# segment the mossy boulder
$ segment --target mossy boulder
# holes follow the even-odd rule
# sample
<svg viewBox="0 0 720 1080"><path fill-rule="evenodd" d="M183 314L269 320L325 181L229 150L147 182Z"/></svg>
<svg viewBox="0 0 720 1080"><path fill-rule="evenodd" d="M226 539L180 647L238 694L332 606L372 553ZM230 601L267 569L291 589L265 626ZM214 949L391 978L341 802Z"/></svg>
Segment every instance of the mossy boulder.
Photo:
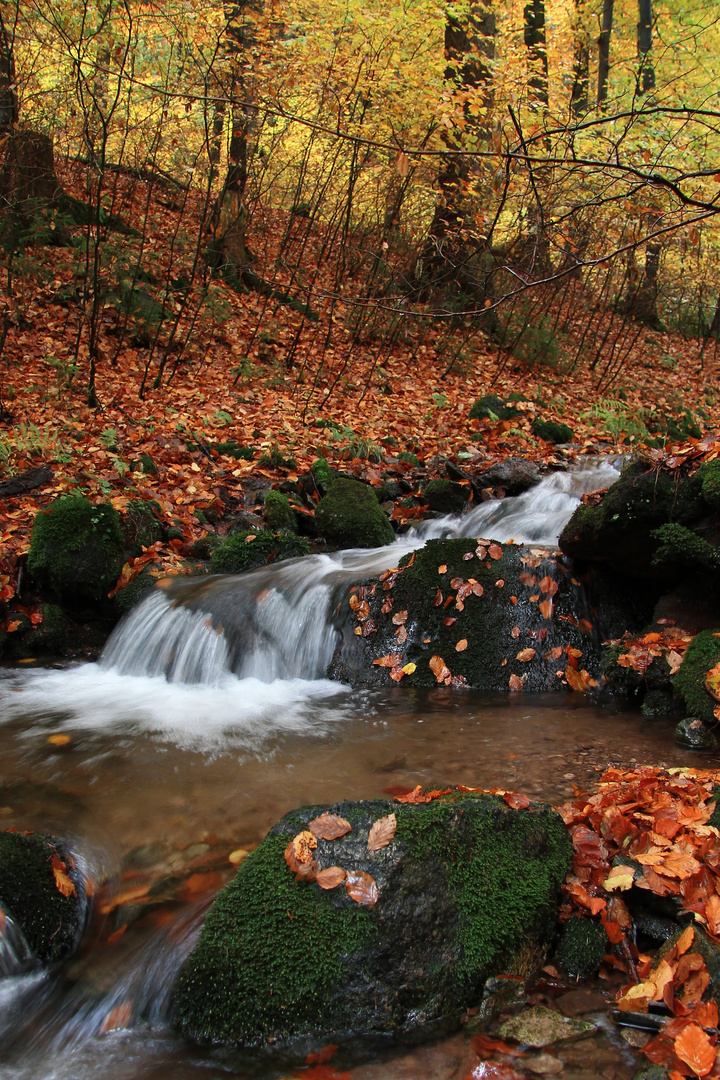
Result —
<svg viewBox="0 0 720 1080"><path fill-rule="evenodd" d="M307 555L310 548L306 539L288 531L280 531L276 532L271 529L264 529L257 532L250 530L242 530L228 537L214 547L210 560L210 569L212 573L237 574L275 561Z"/></svg>
<svg viewBox="0 0 720 1080"><path fill-rule="evenodd" d="M291 1049L301 1058L312 1048L360 1041L363 1047L404 1039L416 1041L459 1028L462 1011L480 1001L485 980L494 973L527 975L539 963L553 934L558 890L570 865L571 843L560 817L546 806L514 811L499 798L454 792L450 797L417 806L381 800L310 807L288 813L244 861L233 881L221 891L209 912L199 942L181 972L174 992L174 1018L181 1031L192 1038L253 1048ZM373 907L353 901L342 883L331 891L295 878L283 858L288 842L322 812L338 815L351 824L353 831L334 841L319 840L314 855L323 869L334 865L371 876L379 896ZM367 851L368 833L374 822L395 813L398 829L390 843L376 852Z"/></svg>
<svg viewBox="0 0 720 1080"><path fill-rule="evenodd" d="M683 701L686 713L711 725L717 724L714 712L717 703L705 688L706 675L720 660L720 629L702 631L695 636L685 652L682 664L675 676L674 683L674 691Z"/></svg>
<svg viewBox="0 0 720 1080"><path fill-rule="evenodd" d="M667 540L657 530L671 522L687 527L699 522L707 515L707 506L701 494L701 483L696 476L677 477L665 471L657 470L641 459L624 468L621 476L608 490L598 506L580 505L560 535L559 544L562 551L574 558L609 564L623 575L667 580L667 564L657 564L654 559Z"/></svg>
<svg viewBox="0 0 720 1080"><path fill-rule="evenodd" d="M163 538L163 525L160 519L161 508L155 500L132 500L128 505L121 522L126 545L131 556L136 557L140 555L143 547L149 547Z"/></svg>
<svg viewBox="0 0 720 1080"><path fill-rule="evenodd" d="M297 528L297 516L291 505L288 496L279 491L272 490L267 492L265 496L265 510L268 527L274 531L286 530L295 532Z"/></svg>
<svg viewBox="0 0 720 1080"><path fill-rule="evenodd" d="M469 419L487 419L499 421L511 419L517 416L520 411L517 407L517 402L526 400L522 395L514 394L505 399L493 394L488 394L476 400L469 410Z"/></svg>
<svg viewBox="0 0 720 1080"><path fill-rule="evenodd" d="M565 925L562 931L556 954L557 961L569 975L579 978L585 978L596 973L609 946L607 935L602 925L589 918L572 917Z"/></svg>
<svg viewBox="0 0 720 1080"><path fill-rule="evenodd" d="M104 599L116 581L122 568L125 542L117 512L109 503L93 504L84 496L65 496L56 500L35 516L27 567L36 581L47 586L69 607Z"/></svg>
<svg viewBox="0 0 720 1080"><path fill-rule="evenodd" d="M716 512L720 512L720 460L704 463L697 472L696 477L700 485L702 496L709 507Z"/></svg>
<svg viewBox="0 0 720 1080"><path fill-rule="evenodd" d="M488 690L506 690L520 685L527 690L561 690L567 683L568 649L573 648L572 660L593 679L599 673L600 657L593 633L593 617L572 580L572 571L554 557L541 558L522 546L507 545L483 545L473 538L429 540L424 548L401 560L401 570L364 581L341 605L337 624L342 636L327 674L357 686L388 686L392 669L410 666L402 677L404 686L437 686L437 657L443 660L456 684Z"/></svg>
<svg viewBox="0 0 720 1080"><path fill-rule="evenodd" d="M555 444L568 443L573 441L573 430L566 424L555 421L536 418L533 422L532 427L533 433L540 438L548 442Z"/></svg>
<svg viewBox="0 0 720 1080"><path fill-rule="evenodd" d="M696 717L686 717L677 724L674 733L674 741L680 746L694 750L716 751L718 747L718 740L713 731L700 719Z"/></svg>
<svg viewBox="0 0 720 1080"><path fill-rule="evenodd" d="M395 537L393 528L379 504L374 491L371 487L351 478L339 477L331 485L327 493L318 504L315 513L315 520L318 531L326 540L340 548L375 548L391 543Z"/></svg>
<svg viewBox="0 0 720 1080"><path fill-rule="evenodd" d="M428 482L423 491L423 500L429 504L431 510L445 514L454 514L461 513L467 503L467 491L462 485L448 479L436 478Z"/></svg>
<svg viewBox="0 0 720 1080"><path fill-rule="evenodd" d="M19 926L34 957L43 964L51 964L69 955L77 944L84 923L86 904L84 884L71 856L58 839L43 834L2 831L0 835L0 908ZM54 867L62 876L57 881Z"/></svg>
<svg viewBox="0 0 720 1080"><path fill-rule="evenodd" d="M116 593L114 599L116 608L120 615L124 615L142 601L154 590L158 578L152 574L150 567L145 567L136 577Z"/></svg>

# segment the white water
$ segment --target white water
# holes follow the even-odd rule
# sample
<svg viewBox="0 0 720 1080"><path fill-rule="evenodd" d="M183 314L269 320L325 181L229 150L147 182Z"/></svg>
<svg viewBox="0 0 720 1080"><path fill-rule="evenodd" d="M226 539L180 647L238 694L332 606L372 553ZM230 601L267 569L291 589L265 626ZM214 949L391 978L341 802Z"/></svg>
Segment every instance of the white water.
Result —
<svg viewBox="0 0 720 1080"><path fill-rule="evenodd" d="M86 664L62 670L17 672L0 681L0 701L3 721L36 715L38 721L25 730L30 738L40 730L146 731L185 748L257 750L273 734L292 732L320 735L347 716L351 706L346 686L322 678L338 641L331 619L340 594L352 583L397 565L402 556L422 546L428 538L473 536L553 547L584 493L613 483L619 474L613 464L603 463L549 476L522 495L483 503L464 515L428 521L385 548L352 550L291 560L240 575L175 579L167 592L156 590L115 629L98 664Z"/></svg>

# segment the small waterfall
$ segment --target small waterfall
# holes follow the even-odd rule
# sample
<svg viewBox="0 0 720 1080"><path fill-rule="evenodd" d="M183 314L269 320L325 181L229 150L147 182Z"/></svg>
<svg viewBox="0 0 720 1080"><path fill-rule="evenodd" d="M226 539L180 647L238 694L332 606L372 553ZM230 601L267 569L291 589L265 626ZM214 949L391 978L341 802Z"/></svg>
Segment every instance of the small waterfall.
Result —
<svg viewBox="0 0 720 1080"><path fill-rule="evenodd" d="M33 965L34 959L30 949L21 930L9 914L2 912L0 916L0 979L10 976L14 976L26 971Z"/></svg>
<svg viewBox="0 0 720 1080"><path fill-rule="evenodd" d="M465 514L428 521L385 548L308 556L238 575L174 579L139 605L114 631L100 661L103 668L134 676L164 676L169 682L219 686L230 675L269 682L279 679L321 679L332 657L337 639L331 615L343 592L352 583L397 565L401 558L431 538L481 536L501 542L534 543L552 547L584 493L611 484L619 475L612 464L602 464L548 476L523 495L485 502Z"/></svg>

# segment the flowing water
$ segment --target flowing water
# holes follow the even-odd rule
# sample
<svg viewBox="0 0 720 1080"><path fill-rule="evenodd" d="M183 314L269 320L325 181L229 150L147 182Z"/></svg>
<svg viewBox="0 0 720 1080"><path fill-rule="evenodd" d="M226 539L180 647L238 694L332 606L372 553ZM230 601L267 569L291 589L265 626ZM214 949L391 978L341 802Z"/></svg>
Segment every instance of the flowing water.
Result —
<svg viewBox="0 0 720 1080"><path fill-rule="evenodd" d="M243 1060L189 1046L171 1032L168 1003L174 975L195 941L209 898L233 872L238 850L253 849L283 812L302 804L379 796L401 787L462 784L513 788L558 803L594 779L609 762L687 764L697 759L672 743L672 726L585 703L574 695L491 695L451 689L355 691L322 678L336 641L331 619L339 589L390 566L430 536L477 536L552 546L583 492L606 485L618 475L610 465L553 475L521 497L486 503L461 518L434 520L385 549L313 556L242 575L179 581L145 601L114 633L99 663L67 667L6 670L0 680L0 826L49 831L67 837L87 877L98 889L88 934L78 954L60 973L44 974L33 967L21 934L9 921L0 940L0 1077L15 1080L179 1080L243 1075ZM387 1063L353 1068L352 1079L461 1077L467 1072L465 1043L460 1037Z"/></svg>

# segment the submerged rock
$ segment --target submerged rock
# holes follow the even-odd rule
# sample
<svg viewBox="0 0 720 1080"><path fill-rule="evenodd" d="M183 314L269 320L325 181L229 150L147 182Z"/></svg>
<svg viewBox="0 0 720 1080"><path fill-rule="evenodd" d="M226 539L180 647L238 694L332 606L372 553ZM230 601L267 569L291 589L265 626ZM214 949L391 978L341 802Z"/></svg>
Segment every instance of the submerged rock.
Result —
<svg viewBox="0 0 720 1080"><path fill-rule="evenodd" d="M391 677L412 685L433 686L443 680L487 690L525 689L540 690L586 687L599 671L599 654L593 632L592 615L570 569L554 557L522 547L465 539L429 540L424 548L401 561L400 568L366 581L341 608L341 641L327 674L356 686L388 685Z"/></svg>
<svg viewBox="0 0 720 1080"><path fill-rule="evenodd" d="M503 1039L511 1039L524 1045L536 1048L543 1048L559 1042L576 1039L592 1035L596 1030L596 1025L591 1022L565 1016L545 1006L539 1005L528 1009L517 1016L506 1021L499 1029L499 1033Z"/></svg>
<svg viewBox="0 0 720 1080"><path fill-rule="evenodd" d="M198 944L181 972L174 993L175 1021L182 1032L196 1039L259 1048L270 1045L303 1054L313 1047L361 1040L364 1048L396 1039L416 1041L458 1028L463 1010L480 1002L484 981L494 973L526 974L537 966L553 933L558 890L570 865L571 843L560 816L546 806L514 811L500 798L454 792L433 802L416 805L381 800L293 810L274 826L258 849L246 857L233 881L220 892L208 915ZM350 897L346 881L325 891L315 881L297 880L284 860L287 844L323 812L344 818L353 830L335 840L318 840L312 855L322 869L338 867L352 875L369 875L377 888L376 903L359 903ZM369 851L367 838L374 823L395 814L397 831L386 846ZM372 901L372 889L356 894Z"/></svg>
<svg viewBox="0 0 720 1080"><path fill-rule="evenodd" d="M44 834L0 831L0 908L21 930L34 957L42 963L53 963L69 955L77 944L84 921L86 905L84 885L71 856L58 839Z"/></svg>

